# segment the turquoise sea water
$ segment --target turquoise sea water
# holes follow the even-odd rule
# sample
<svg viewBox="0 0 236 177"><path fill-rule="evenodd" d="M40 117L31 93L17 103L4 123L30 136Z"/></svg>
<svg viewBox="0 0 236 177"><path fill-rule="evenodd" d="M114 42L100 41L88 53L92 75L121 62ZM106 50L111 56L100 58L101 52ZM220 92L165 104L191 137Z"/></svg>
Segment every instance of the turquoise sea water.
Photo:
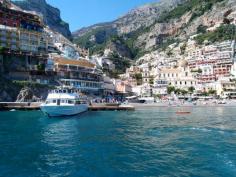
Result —
<svg viewBox="0 0 236 177"><path fill-rule="evenodd" d="M40 111L30 112L0 112L0 176L7 177L62 177L66 176L77 177L118 177L129 176L133 177L150 176L156 176L185 177L189 176L202 177L236 177L236 108L194 108L191 115L182 115L176 116L176 108L162 108L153 110L142 110L131 112L88 112L82 115L68 119L50 118L46 118Z"/></svg>

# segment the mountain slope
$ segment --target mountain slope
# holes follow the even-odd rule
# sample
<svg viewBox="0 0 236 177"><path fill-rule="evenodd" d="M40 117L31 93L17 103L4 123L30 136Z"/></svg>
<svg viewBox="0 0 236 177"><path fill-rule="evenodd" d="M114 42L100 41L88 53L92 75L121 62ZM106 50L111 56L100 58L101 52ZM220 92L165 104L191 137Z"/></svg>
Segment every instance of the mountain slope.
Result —
<svg viewBox="0 0 236 177"><path fill-rule="evenodd" d="M154 23L155 23L162 14L171 10L180 4L187 1L185 0L161 0L160 2L148 4L132 10L130 12L116 20L112 22L102 23L94 25L89 27L83 28L73 33L74 41L82 47L89 48L91 53L95 53L99 51L99 52L105 48L110 48L111 40L113 37L125 35L122 46L126 46L127 52L124 53L129 53L129 56L123 56L126 57L130 57L130 52L133 59L137 54L137 49L132 46L133 44L132 40L134 39L129 36L134 36L135 37L141 33L143 29L144 31ZM130 39L128 41L125 39Z"/></svg>
<svg viewBox="0 0 236 177"><path fill-rule="evenodd" d="M197 33L200 25L204 26L204 28L208 28L220 23L224 20L224 13L231 8L234 13L236 4L233 0L163 0L158 3L149 4L133 10L124 16L112 22L94 25L90 27L79 30L73 33L74 41L82 46L80 47L90 48L92 53L100 52L106 48L111 48L110 46L112 39L116 38L123 42L120 44L127 46L127 50L132 53L132 58L137 58L148 52L159 49L163 49L170 44L179 41L186 40L188 37Z"/></svg>
<svg viewBox="0 0 236 177"><path fill-rule="evenodd" d="M186 1L187 0L161 0L160 2L156 3L147 4L138 8L132 10L125 15L116 20L112 22L96 24L89 27L83 28L77 31L73 32L74 37L78 36L82 36L90 32L95 29L100 28L111 28L116 29L117 33L119 34L128 33L134 31L138 29L142 26L148 26L155 22L158 18L163 12L166 12L180 4Z"/></svg>
<svg viewBox="0 0 236 177"><path fill-rule="evenodd" d="M49 26L51 29L56 31L64 35L65 37L70 38L71 38L71 33L69 28L69 24L63 21L60 16L60 10L48 4L47 3L45 0L12 0L12 4L13 3L23 9L23 10L34 11L43 15L45 24Z"/></svg>

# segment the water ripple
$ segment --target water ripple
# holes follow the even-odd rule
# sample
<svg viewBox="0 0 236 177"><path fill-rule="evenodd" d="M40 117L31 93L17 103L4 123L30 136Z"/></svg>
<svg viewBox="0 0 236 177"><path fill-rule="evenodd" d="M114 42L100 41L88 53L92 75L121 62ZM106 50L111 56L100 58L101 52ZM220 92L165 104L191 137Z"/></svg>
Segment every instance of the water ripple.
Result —
<svg viewBox="0 0 236 177"><path fill-rule="evenodd" d="M176 116L175 112L178 108L163 108L152 110L142 110L131 112L92 112L84 114L79 118L75 117L71 119L50 119L46 118L39 112L9 112L0 113L0 176L8 177L22 176L26 177L51 176L55 177L72 176L72 177L83 176L87 177L94 176L135 176L139 177L144 176L217 176L236 176L236 119L235 115L236 111L234 108L196 108L191 110L191 114L187 116Z"/></svg>

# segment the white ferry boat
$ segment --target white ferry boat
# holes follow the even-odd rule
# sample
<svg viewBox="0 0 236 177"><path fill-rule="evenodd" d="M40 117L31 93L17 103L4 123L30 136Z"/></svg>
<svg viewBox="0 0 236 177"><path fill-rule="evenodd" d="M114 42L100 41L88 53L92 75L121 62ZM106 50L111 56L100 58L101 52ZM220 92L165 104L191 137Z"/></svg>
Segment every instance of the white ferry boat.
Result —
<svg viewBox="0 0 236 177"><path fill-rule="evenodd" d="M57 89L52 91L49 93L45 102L46 103L41 104L40 109L41 107L42 112L43 112L50 117L54 117L69 116L76 115L80 113L84 112L88 110L88 103L86 97L79 94L77 90L65 88L60 88L62 89Z"/></svg>

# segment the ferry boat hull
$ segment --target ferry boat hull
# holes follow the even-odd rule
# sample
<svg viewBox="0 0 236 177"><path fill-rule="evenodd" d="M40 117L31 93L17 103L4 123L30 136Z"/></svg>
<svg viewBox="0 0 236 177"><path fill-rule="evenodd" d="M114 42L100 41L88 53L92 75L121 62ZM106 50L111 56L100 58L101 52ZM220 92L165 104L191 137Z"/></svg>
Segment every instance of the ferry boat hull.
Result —
<svg viewBox="0 0 236 177"><path fill-rule="evenodd" d="M41 107L42 112L46 114L47 116L52 117L56 117L71 116L79 114L87 111L88 110L88 106L87 104L73 105L74 106L69 105L61 106L63 105L59 106L51 106L42 104Z"/></svg>

